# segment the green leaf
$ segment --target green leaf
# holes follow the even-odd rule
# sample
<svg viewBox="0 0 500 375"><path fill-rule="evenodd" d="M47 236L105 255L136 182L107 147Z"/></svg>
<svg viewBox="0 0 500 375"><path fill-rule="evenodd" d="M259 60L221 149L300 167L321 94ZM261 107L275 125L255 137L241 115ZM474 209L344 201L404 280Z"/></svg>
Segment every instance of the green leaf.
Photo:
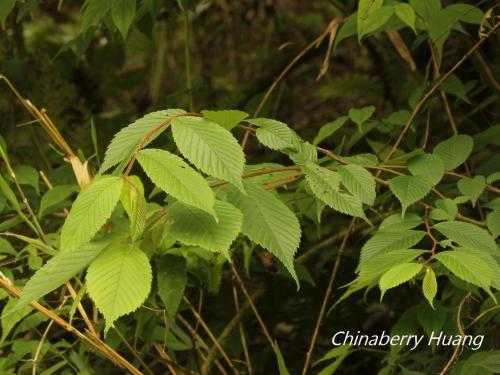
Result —
<svg viewBox="0 0 500 375"><path fill-rule="evenodd" d="M32 230L37 233L36 229L29 219L27 217L22 210L19 202L15 194L7 182L0 173L0 190L20 217L22 218L25 223L29 225Z"/></svg>
<svg viewBox="0 0 500 375"><path fill-rule="evenodd" d="M166 309L170 323L175 322L175 317L183 296L187 281L187 269L186 258L167 254L159 258L157 265L157 277L158 293Z"/></svg>
<svg viewBox="0 0 500 375"><path fill-rule="evenodd" d="M2 0L0 3L0 24L2 28L5 28L5 22L7 18L14 8L16 3L16 0Z"/></svg>
<svg viewBox="0 0 500 375"><path fill-rule="evenodd" d="M399 214L393 214L384 219L379 226L379 232L386 232L403 231L414 228L422 224L423 220L421 217L415 214L408 214L403 217Z"/></svg>
<svg viewBox="0 0 500 375"><path fill-rule="evenodd" d="M300 242L301 231L298 219L290 209L274 194L267 191L259 185L249 182L245 182L245 186L248 196L245 196L232 188L228 193L228 200L236 206L243 214L242 232L251 240L260 245L276 256L283 264L296 282L298 288L298 279L294 269L293 260Z"/></svg>
<svg viewBox="0 0 500 375"><path fill-rule="evenodd" d="M89 0L83 14L82 21L82 25L81 27L82 33L85 33L91 26L96 24L102 19L106 16L111 7L111 1Z"/></svg>
<svg viewBox="0 0 500 375"><path fill-rule="evenodd" d="M148 258L136 244L124 244L120 246L113 246L102 252L89 266L86 276L88 292L97 307L103 314L106 320L105 331L106 333L118 318L139 308L150 292L152 277L151 267Z"/></svg>
<svg viewBox="0 0 500 375"><path fill-rule="evenodd" d="M414 230L406 230L402 229L398 231L379 231L364 244L361 249L359 269L370 262L368 261L377 255L395 250L404 249L408 249L420 242L425 235L426 232Z"/></svg>
<svg viewBox="0 0 500 375"><path fill-rule="evenodd" d="M430 154L423 154L410 159L408 162L408 169L412 175L417 176L428 178L433 186L437 185L442 178L444 174L444 166L442 160L438 157L434 155Z"/></svg>
<svg viewBox="0 0 500 375"><path fill-rule="evenodd" d="M249 116L247 113L237 110L225 110L215 111L205 110L201 112L203 114L204 118L210 121L218 124L228 130L230 130L240 123L240 122L244 120Z"/></svg>
<svg viewBox="0 0 500 375"><path fill-rule="evenodd" d="M130 231L132 240L138 239L142 234L144 230L146 222L146 207L147 203L144 196L144 187L139 177L135 176L130 176L125 179L120 199L130 221Z"/></svg>
<svg viewBox="0 0 500 375"><path fill-rule="evenodd" d="M122 34L123 40L127 40L128 31L135 17L136 11L136 0L112 0L111 5L111 14L113 22L120 32Z"/></svg>
<svg viewBox="0 0 500 375"><path fill-rule="evenodd" d="M473 206L475 206L477 200L484 190L486 186L486 181L484 176L476 176L473 178L463 178L458 181L457 186L460 192L465 196L469 198Z"/></svg>
<svg viewBox="0 0 500 375"><path fill-rule="evenodd" d="M14 173L19 184L21 185L25 185L33 187L38 195L40 194L39 183L39 174L35 168L28 166L22 165L14 168Z"/></svg>
<svg viewBox="0 0 500 375"><path fill-rule="evenodd" d="M235 207L229 203L217 200L214 207L219 220L217 223L213 216L201 210L191 206L185 205L179 202L169 205L168 210L168 218L172 220L167 227L168 234L183 243L187 245L199 246L214 252L222 252L229 260L229 249L232 243L240 232L243 218L241 212Z"/></svg>
<svg viewBox="0 0 500 375"><path fill-rule="evenodd" d="M279 375L290 375L290 374L287 368L283 357L278 345L277 341L275 341L273 349L277 358L278 367L279 373Z"/></svg>
<svg viewBox="0 0 500 375"><path fill-rule="evenodd" d="M451 240L465 247L476 248L485 251L494 256L499 256L498 247L493 238L486 230L470 223L458 221L446 221L434 225L433 228Z"/></svg>
<svg viewBox="0 0 500 375"><path fill-rule="evenodd" d="M497 209L488 214L486 222L488 227L494 238L498 237L500 234L500 210Z"/></svg>
<svg viewBox="0 0 500 375"><path fill-rule="evenodd" d="M196 207L216 217L214 210L215 198L214 193L204 178L179 157L167 151L155 149L145 149L138 154L137 159L149 178L161 189L183 203Z"/></svg>
<svg viewBox="0 0 500 375"><path fill-rule="evenodd" d="M478 7L469 4L461 3L453 4L448 6L444 9L445 13L451 18L453 23L455 23L459 21L467 23L478 24L478 25L482 23L485 15Z"/></svg>
<svg viewBox="0 0 500 375"><path fill-rule="evenodd" d="M395 177L389 180L389 188L402 204L402 213L403 217L407 208L412 204L422 199L431 191L432 187L429 179L422 178L419 176L411 176L406 175Z"/></svg>
<svg viewBox="0 0 500 375"><path fill-rule="evenodd" d="M122 162L126 163L130 160L137 147L143 138L150 132L173 117L185 113L185 111L178 109L170 109L166 110L154 112L148 114L116 133L106 150L104 160L98 173L101 174L110 168ZM167 127L163 127L154 133L142 146L146 146L160 135Z"/></svg>
<svg viewBox="0 0 500 375"><path fill-rule="evenodd" d="M359 109L353 108L349 110L349 116L352 121L357 124L358 128L361 132L361 127L375 112L375 107L373 106L367 106Z"/></svg>
<svg viewBox="0 0 500 375"><path fill-rule="evenodd" d="M436 276L432 268L428 267L427 266L425 275L422 282L422 288L424 296L427 300L432 308L434 308L433 303L433 301L437 293L437 283Z"/></svg>
<svg viewBox="0 0 500 375"><path fill-rule="evenodd" d="M408 263L423 254L427 250L405 249L399 249L386 252L382 252L370 258L370 260L362 263L359 267L359 279L374 279L378 277L395 265L403 263Z"/></svg>
<svg viewBox="0 0 500 375"><path fill-rule="evenodd" d="M433 154L436 155L442 159L446 171L447 170L453 170L459 166L468 158L472 151L473 147L473 140L470 136L466 135L456 135L438 144L434 149Z"/></svg>
<svg viewBox="0 0 500 375"><path fill-rule="evenodd" d="M241 178L244 169L245 159L243 152L237 141L229 131L218 125L203 118L190 116L182 116L173 120L172 124L172 128L174 140L180 151L187 159L202 171L214 177L225 180L233 184L239 188L243 189Z"/></svg>
<svg viewBox="0 0 500 375"><path fill-rule="evenodd" d="M468 98L467 97L467 90L466 90L464 85L460 79L456 76L455 75L451 75L446 81L445 80L441 86L441 87L445 92L455 96L459 98L465 102L470 104L470 102Z"/></svg>
<svg viewBox="0 0 500 375"><path fill-rule="evenodd" d="M491 184L499 180L500 180L500 172L495 172L487 176L486 182L489 184Z"/></svg>
<svg viewBox="0 0 500 375"><path fill-rule="evenodd" d="M258 140L267 147L274 150L280 150L288 148L294 148L295 146L294 140L296 136L293 131L285 123L275 120L264 118L256 118L247 120L251 124L258 126L256 133Z"/></svg>
<svg viewBox="0 0 500 375"><path fill-rule="evenodd" d="M387 290L398 286L410 280L418 274L422 270L423 266L419 263L401 263L403 264L396 265L392 267L386 272L382 276L379 281L379 285L381 292L381 300Z"/></svg>
<svg viewBox="0 0 500 375"><path fill-rule="evenodd" d="M373 205L376 197L376 190L375 192L376 185L375 181L371 173L361 166L355 165L348 165L344 166L339 166L337 170L342 178L342 183L347 189L347 190L364 203L369 205Z"/></svg>
<svg viewBox="0 0 500 375"><path fill-rule="evenodd" d="M365 35L377 30L386 23L394 12L394 8L391 6L383 6L383 0L360 0L359 2L357 16L357 28L358 40L360 41Z"/></svg>
<svg viewBox="0 0 500 375"><path fill-rule="evenodd" d="M110 217L120 197L123 184L123 180L121 177L109 176L101 176L92 181L88 186L84 187L76 199L67 218L64 223L61 231L60 248L62 252L74 250L90 241L97 232L106 222Z"/></svg>
<svg viewBox="0 0 500 375"><path fill-rule="evenodd" d="M435 203L436 209L431 210L429 217L434 220L440 221L447 220L454 220L458 213L458 208L456 203L452 199L447 198L443 199L437 199Z"/></svg>
<svg viewBox="0 0 500 375"><path fill-rule="evenodd" d="M0 340L0 344L2 344L16 324L22 320L33 310L31 306L24 305L20 310L18 307L18 303L17 299L10 298L3 308L0 321L1 321L2 333Z"/></svg>
<svg viewBox="0 0 500 375"><path fill-rule="evenodd" d="M43 195L41 199L40 204L38 215L41 219L49 210L56 208L61 204L67 200L75 191L75 187L71 185L58 185L49 190Z"/></svg>
<svg viewBox="0 0 500 375"><path fill-rule="evenodd" d="M53 257L36 272L28 281L24 287L17 306L20 308L34 300L38 299L58 288L74 276L80 272L98 256L105 247L110 246L119 246L115 244L110 245L109 241L96 241L84 245L76 250L69 252L60 253Z"/></svg>
<svg viewBox="0 0 500 375"><path fill-rule="evenodd" d="M314 139L313 144L316 145L318 144L330 136L339 129L347 122L348 118L347 116L343 116L339 117L333 121L327 123L322 126Z"/></svg>
<svg viewBox="0 0 500 375"><path fill-rule="evenodd" d="M433 257L440 262L454 274L459 278L467 282L469 282L484 289L488 289L491 284L493 276L493 270L484 260L477 256L461 251L445 251L437 254Z"/></svg>
<svg viewBox="0 0 500 375"><path fill-rule="evenodd" d="M405 3L397 3L394 9L397 16L416 33L415 25L416 17L415 12L413 9L409 4Z"/></svg>

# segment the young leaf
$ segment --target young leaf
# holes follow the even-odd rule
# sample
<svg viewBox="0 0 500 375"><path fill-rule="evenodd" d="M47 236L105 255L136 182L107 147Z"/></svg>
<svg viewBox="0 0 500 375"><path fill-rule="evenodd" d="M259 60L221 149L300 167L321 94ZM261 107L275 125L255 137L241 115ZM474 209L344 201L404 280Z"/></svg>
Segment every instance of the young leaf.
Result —
<svg viewBox="0 0 500 375"><path fill-rule="evenodd" d="M442 160L438 157L434 155L430 154L423 154L410 159L408 162L408 169L412 175L416 176L420 176L424 178L428 178L433 186L437 185L442 178L444 174L444 166Z"/></svg>
<svg viewBox="0 0 500 375"><path fill-rule="evenodd" d="M147 203L144 196L144 187L139 177L135 176L129 176L124 183L120 199L125 210L126 211L130 221L130 229L132 240L138 239L142 234L144 230L146 221L146 207Z"/></svg>
<svg viewBox="0 0 500 375"><path fill-rule="evenodd" d="M157 276L158 294L163 302L168 314L169 322L174 322L177 311L183 296L187 281L187 271L186 258L167 254L159 258L157 265Z"/></svg>
<svg viewBox="0 0 500 375"><path fill-rule="evenodd" d="M230 130L233 128L249 116L247 113L237 110L223 110L217 111L203 110L202 113L205 119L216 123L228 130Z"/></svg>
<svg viewBox="0 0 500 375"><path fill-rule="evenodd" d="M494 238L498 237L500 234L500 210L497 209L488 214L487 218L487 222L488 228L492 234Z"/></svg>
<svg viewBox="0 0 500 375"><path fill-rule="evenodd" d="M280 150L288 148L294 148L295 144L294 142L295 136L294 132L285 123L275 120L264 118L256 118L247 120L251 124L258 126L256 133L258 140L267 147L274 150Z"/></svg>
<svg viewBox="0 0 500 375"><path fill-rule="evenodd" d="M80 192L73 205L69 214L64 223L61 231L60 248L62 252L74 250L90 241L100 228L104 225L111 215L120 197L123 184L123 180L121 177L109 176L101 176L94 180Z"/></svg>
<svg viewBox="0 0 500 375"><path fill-rule="evenodd" d="M471 200L473 206L475 206L476 201L485 189L486 183L484 176L476 176L473 178L466 178L458 180L457 186L460 192Z"/></svg>
<svg viewBox="0 0 500 375"><path fill-rule="evenodd" d="M202 171L214 177L222 179L232 183L238 188L243 189L241 177L244 168L245 158L241 148L237 141L229 131L218 125L203 118L191 116L182 116L173 120L172 125L173 136L176 144L183 155L192 163Z"/></svg>
<svg viewBox="0 0 500 375"><path fill-rule="evenodd" d="M179 157L167 151L155 149L144 149L137 156L138 161L150 179L161 189L183 203L194 206L216 217L214 210L215 198L214 193L204 178Z"/></svg>
<svg viewBox="0 0 500 375"><path fill-rule="evenodd" d="M402 215L404 216L406 209L412 204L425 197L431 190L432 186L429 180L425 178L421 178L420 176L411 176L406 175L395 177L389 180L389 188L402 204Z"/></svg>
<svg viewBox="0 0 500 375"><path fill-rule="evenodd" d="M136 148L145 136L154 129L174 116L183 114L185 111L178 109L170 109L166 110L154 112L148 114L116 133L106 150L103 162L99 171L100 175L110 168L122 162L128 162L132 156ZM145 147L162 133L166 129L165 127L155 132L143 145Z"/></svg>
<svg viewBox="0 0 500 375"><path fill-rule="evenodd" d="M434 225L433 228L435 229L451 240L465 247L477 248L477 249L485 251L494 256L498 256L498 247L493 238L486 230L470 223L455 221L446 221Z"/></svg>
<svg viewBox="0 0 500 375"><path fill-rule="evenodd" d="M379 285L381 292L381 300L387 290L398 286L410 280L414 277L420 272L423 267L420 263L401 263L403 264L396 265L392 267L386 272L382 276L379 281Z"/></svg>
<svg viewBox="0 0 500 375"><path fill-rule="evenodd" d="M86 244L76 250L69 252L60 253L53 257L32 276L25 285L17 305L16 309L26 305L32 301L37 300L56 289L81 271L97 257L106 246L114 246L107 241L98 241Z"/></svg>
<svg viewBox="0 0 500 375"><path fill-rule="evenodd" d="M112 0L111 5L111 15L114 23L122 35L124 41L127 39L128 31L135 17L136 9L136 0Z"/></svg>
<svg viewBox="0 0 500 375"><path fill-rule="evenodd" d="M361 126L373 115L375 111L375 107L373 106L367 106L359 109L353 108L349 110L349 116L352 121L357 124L358 128L361 132Z"/></svg>
<svg viewBox="0 0 500 375"><path fill-rule="evenodd" d="M152 276L151 267L148 258L136 244L122 244L122 246L112 246L101 253L89 266L86 279L89 294L99 310L103 313L106 321L105 332L111 327L116 319L139 308L148 295L151 287Z"/></svg>
<svg viewBox="0 0 500 375"><path fill-rule="evenodd" d="M42 196L38 213L38 215L40 218L44 216L49 209L55 208L62 203L67 199L76 191L74 186L70 185L58 185L49 190Z"/></svg>
<svg viewBox="0 0 500 375"><path fill-rule="evenodd" d="M323 141L325 139L332 135L333 133L339 129L346 123L349 118L348 116L343 116L339 117L333 121L327 123L321 127L313 141L313 144L316 145Z"/></svg>
<svg viewBox="0 0 500 375"><path fill-rule="evenodd" d="M229 258L229 249L232 243L240 232L242 223L242 214L238 209L229 203L217 200L215 203L215 212L219 220L217 223L213 216L199 209L177 202L168 206L168 217L173 221L167 225L168 234L178 240L187 245L199 246L215 252L220 252Z"/></svg>
<svg viewBox="0 0 500 375"><path fill-rule="evenodd" d="M298 279L294 269L293 261L295 253L300 243L301 231L298 219L290 209L274 194L267 191L259 185L249 182L245 182L245 186L248 196L245 196L232 188L228 193L228 200L236 206L243 214L242 232L251 240L260 245L276 256L283 264L299 286Z"/></svg>
<svg viewBox="0 0 500 375"><path fill-rule="evenodd" d="M433 303L433 301L437 293L437 283L436 276L432 268L428 267L427 266L426 271L424 278L422 282L422 287L423 293L425 297L428 301L432 308L434 308Z"/></svg>
<svg viewBox="0 0 500 375"><path fill-rule="evenodd" d="M376 184L372 174L362 167L357 165L348 165L344 166L339 166L337 170L342 178L342 183L347 189L351 193L358 198L364 203L369 205L373 205L376 197L376 191L375 193Z"/></svg>
<svg viewBox="0 0 500 375"><path fill-rule="evenodd" d="M409 4L405 3L397 3L395 6L395 14L407 25L416 33L415 25L416 17L415 12L411 6Z"/></svg>
<svg viewBox="0 0 500 375"><path fill-rule="evenodd" d="M472 151L473 147L473 140L470 136L466 135L456 135L438 144L433 150L433 154L441 158L444 164L445 170L452 170L456 168L462 164L469 156Z"/></svg>
<svg viewBox="0 0 500 375"><path fill-rule="evenodd" d="M482 288L487 289L490 287L493 276L493 270L484 260L477 256L463 251L444 251L435 255L435 258L459 278L467 282L469 282Z"/></svg>

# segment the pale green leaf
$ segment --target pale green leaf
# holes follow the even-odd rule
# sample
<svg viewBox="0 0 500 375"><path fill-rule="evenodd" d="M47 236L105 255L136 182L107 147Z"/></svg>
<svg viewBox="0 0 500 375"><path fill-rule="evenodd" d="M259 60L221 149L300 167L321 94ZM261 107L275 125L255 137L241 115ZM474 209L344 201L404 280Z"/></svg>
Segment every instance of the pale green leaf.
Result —
<svg viewBox="0 0 500 375"><path fill-rule="evenodd" d="M139 177L135 176L129 176L124 182L120 200L130 220L130 231L132 240L138 239L142 234L144 230L146 222L146 216L147 214L146 209L147 203L144 196L144 187Z"/></svg>
<svg viewBox="0 0 500 375"><path fill-rule="evenodd" d="M429 180L425 178L421 178L420 176L411 176L406 175L395 177L389 180L389 188L402 204L402 213L403 217L407 208L412 204L422 199L432 190L432 186Z"/></svg>
<svg viewBox="0 0 500 375"><path fill-rule="evenodd" d="M191 116L184 116L173 119L172 128L174 140L182 154L192 163L202 171L212 176L229 182L241 189L243 189L241 178L244 169L245 159L243 152L238 142L229 131L218 125L203 118Z"/></svg>
<svg viewBox="0 0 500 375"><path fill-rule="evenodd" d="M387 271L387 270L395 265L403 263L408 263L421 255L427 250L407 249L400 249L380 253L370 258L370 260L362 263L359 267L359 279L374 279Z"/></svg>
<svg viewBox="0 0 500 375"><path fill-rule="evenodd" d="M454 274L459 278L485 289L488 289L491 284L493 276L493 270L484 260L477 256L463 251L445 251L437 254L433 257L440 262Z"/></svg>
<svg viewBox="0 0 500 375"><path fill-rule="evenodd" d="M149 178L161 189L183 203L196 207L212 215L216 216L214 211L215 197L212 190L204 178L179 157L167 151L155 149L144 149L137 155L137 159Z"/></svg>
<svg viewBox="0 0 500 375"><path fill-rule="evenodd" d="M432 307L434 308L433 303L433 301L437 293L437 283L436 276L432 268L428 267L427 266L425 275L422 282L422 288L424 296Z"/></svg>
<svg viewBox="0 0 500 375"><path fill-rule="evenodd" d="M491 184L499 180L500 180L500 172L494 172L487 177L486 182L489 184Z"/></svg>
<svg viewBox="0 0 500 375"><path fill-rule="evenodd" d="M419 263L401 263L403 264L396 265L392 267L386 272L382 275L379 281L379 285L381 292L381 300L387 290L398 286L412 279L422 270L423 266Z"/></svg>
<svg viewBox="0 0 500 375"><path fill-rule="evenodd" d="M120 197L123 184L123 180L121 177L109 176L101 176L92 181L88 186L84 187L76 199L67 218L64 223L61 232L60 247L61 251L68 251L76 249L90 241L97 232L106 222L110 217Z"/></svg>
<svg viewBox="0 0 500 375"><path fill-rule="evenodd" d="M419 215L410 213L403 217L399 214L394 214L389 216L383 220L379 227L379 232L384 231L389 231L391 232L398 231L396 232L405 231L409 229L412 229L422 224L423 220Z"/></svg>
<svg viewBox="0 0 500 375"><path fill-rule="evenodd" d="M186 258L167 254L158 259L157 266L157 279L158 293L166 309L169 319L171 323L175 321L175 317L183 296L187 281L187 269Z"/></svg>
<svg viewBox="0 0 500 375"><path fill-rule="evenodd" d="M318 144L330 136L344 125L348 119L348 117L346 116L341 116L334 120L325 124L321 127L313 141L313 144L316 145Z"/></svg>
<svg viewBox="0 0 500 375"><path fill-rule="evenodd" d="M25 185L33 187L38 195L40 194L39 183L39 174L35 168L28 166L22 165L14 168L14 173L19 184L21 185Z"/></svg>
<svg viewBox="0 0 500 375"><path fill-rule="evenodd" d="M358 128L361 129L361 127L375 112L375 107L373 106L367 106L362 108L356 109L358 108L353 108L349 110L349 116L352 121L357 124Z"/></svg>
<svg viewBox="0 0 500 375"><path fill-rule="evenodd" d="M456 249L456 251L461 252L465 252L471 254L480 258L488 264L493 270L493 274L491 286L500 291L500 266L499 262L498 257L494 257L481 249L474 248L468 247L461 247Z"/></svg>
<svg viewBox="0 0 500 375"><path fill-rule="evenodd" d="M473 206L475 206L477 200L484 190L486 186L486 181L484 176L476 176L472 178L463 178L458 181L457 186L461 194L469 198Z"/></svg>
<svg viewBox="0 0 500 375"><path fill-rule="evenodd" d="M31 306L24 305L22 308L19 308L17 299L13 298L10 298L3 308L0 321L1 321L2 333L0 340L0 344L2 344L16 324L20 322L23 319L33 310Z"/></svg>
<svg viewBox="0 0 500 375"><path fill-rule="evenodd" d="M185 113L185 111L178 109L169 109L165 110L149 113L128 126L121 129L114 137L106 150L104 159L99 172L101 174L110 168L123 162L128 163L137 147L143 138L150 132L173 117ZM160 135L167 127L163 127L152 134L142 146L146 146Z"/></svg>
<svg viewBox="0 0 500 375"><path fill-rule="evenodd" d="M136 0L111 0L111 14L113 22L120 32L123 38L123 40L127 40L128 31L135 17L136 11Z"/></svg>
<svg viewBox="0 0 500 375"><path fill-rule="evenodd" d="M139 308L148 295L151 287L152 276L151 267L148 258L136 244L124 244L120 246L112 246L101 253L89 266L86 277L88 293L106 319L105 333L118 318Z"/></svg>
<svg viewBox="0 0 500 375"><path fill-rule="evenodd" d="M294 278L298 285L298 280L294 268L293 259L299 245L301 236L301 231L299 221L292 211L274 194L266 190L259 185L249 182L245 182L245 188L248 193L247 197L234 189L229 190L228 197L229 201L235 205L243 214L242 232L251 240L265 248L279 259Z"/></svg>
<svg viewBox="0 0 500 375"><path fill-rule="evenodd" d="M57 208L67 201L68 198L76 191L74 186L70 185L58 185L49 190L42 196L39 209L38 214L40 218L42 217L53 209Z"/></svg>
<svg viewBox="0 0 500 375"><path fill-rule="evenodd" d="M15 256L19 255L18 254L16 250L14 248L10 243L9 241L2 237L0 237L0 254L9 254Z"/></svg>
<svg viewBox="0 0 500 375"><path fill-rule="evenodd" d="M237 110L221 110L217 111L205 110L202 113L204 117L208 120L216 123L228 130L230 130L233 128L249 116L247 113Z"/></svg>
<svg viewBox="0 0 500 375"><path fill-rule="evenodd" d="M423 154L410 159L407 165L409 170L412 175L416 176L420 176L424 178L428 178L432 185L437 185L442 178L444 174L444 166L442 160L438 157L434 155L430 154Z"/></svg>
<svg viewBox="0 0 500 375"><path fill-rule="evenodd" d="M485 251L494 256L499 256L498 247L493 238L486 230L473 224L459 221L446 221L434 225L433 228L438 231L451 240L465 247L477 248Z"/></svg>
<svg viewBox="0 0 500 375"><path fill-rule="evenodd" d="M409 4L405 3L397 3L394 9L397 16L416 33L415 25L416 17L415 12L413 9Z"/></svg>
<svg viewBox="0 0 500 375"><path fill-rule="evenodd" d="M194 207L177 202L168 206L168 215L169 223L166 229L169 235L186 245L199 246L215 252L220 252L229 258L229 249L232 243L240 232L242 224L242 214L238 209L229 203L217 200L214 207L219 220L217 223L212 215Z"/></svg>
<svg viewBox="0 0 500 375"><path fill-rule="evenodd" d="M486 222L487 222L488 228L492 234L494 238L498 237L500 234L500 210L497 209L488 214Z"/></svg>
<svg viewBox="0 0 500 375"><path fill-rule="evenodd" d="M267 147L274 150L280 150L288 148L293 148L297 145L294 141L296 137L292 129L291 129L284 123L276 120L264 118L253 118L246 121L258 127L256 134L259 141L260 142Z"/></svg>
<svg viewBox="0 0 500 375"><path fill-rule="evenodd" d="M383 4L383 0L359 0L358 4L357 17L357 28L358 40L361 41L362 37L372 31L373 27L373 15L381 8Z"/></svg>
<svg viewBox="0 0 500 375"><path fill-rule="evenodd" d="M434 148L433 153L442 159L446 171L447 170L453 170L459 166L468 158L472 151L473 147L473 140L470 136L466 135L456 135L440 143Z"/></svg>
<svg viewBox="0 0 500 375"><path fill-rule="evenodd" d="M434 220L440 221L445 220L454 220L458 213L458 209L457 205L454 200L447 198L443 199L437 199L435 203L436 209L431 210L429 217Z"/></svg>
<svg viewBox="0 0 500 375"><path fill-rule="evenodd" d="M376 190L375 192L376 185L375 181L371 173L361 166L355 165L348 165L344 166L339 166L337 170L342 178L342 183L347 189L347 190L364 203L369 205L373 205L376 197Z"/></svg>

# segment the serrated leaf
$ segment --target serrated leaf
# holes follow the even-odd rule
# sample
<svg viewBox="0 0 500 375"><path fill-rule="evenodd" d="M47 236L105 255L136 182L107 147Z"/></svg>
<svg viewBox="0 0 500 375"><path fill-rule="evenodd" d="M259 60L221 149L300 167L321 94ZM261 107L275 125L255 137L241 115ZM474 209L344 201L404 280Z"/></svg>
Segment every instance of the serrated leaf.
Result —
<svg viewBox="0 0 500 375"><path fill-rule="evenodd" d="M425 275L422 282L422 288L424 296L427 300L432 308L434 308L433 303L433 301L437 293L437 283L436 276L432 268L428 267L427 266Z"/></svg>
<svg viewBox="0 0 500 375"><path fill-rule="evenodd" d="M57 207L64 202L76 191L74 186L70 185L58 185L49 190L42 196L38 213L38 215L41 219L49 210Z"/></svg>
<svg viewBox="0 0 500 375"><path fill-rule="evenodd" d="M474 207L477 200L484 190L486 186L486 181L484 176L476 176L473 178L464 178L459 180L457 184L458 189L464 196L468 197Z"/></svg>
<svg viewBox="0 0 500 375"><path fill-rule="evenodd" d="M387 271L390 268L395 265L403 263L407 263L424 253L427 250L407 249L399 249L381 253L370 258L369 262L364 262L359 268L359 279L372 279L376 278Z"/></svg>
<svg viewBox="0 0 500 375"><path fill-rule="evenodd" d="M313 144L316 145L318 144L330 136L339 129L346 123L349 118L348 116L341 116L334 120L325 124L321 127L313 141Z"/></svg>
<svg viewBox="0 0 500 375"><path fill-rule="evenodd" d="M218 111L204 110L202 113L204 117L208 120L217 123L229 131L249 116L246 112L241 111L237 110L222 110Z"/></svg>
<svg viewBox="0 0 500 375"><path fill-rule="evenodd" d="M232 188L228 193L228 200L238 208L239 208L243 215L242 231L249 239L265 248L279 259L283 264L299 286L298 279L294 269L293 259L299 245L301 236L301 231L299 221L293 212L274 194L265 190L264 188L251 182L245 182L245 189L249 195L245 196Z"/></svg>
<svg viewBox="0 0 500 375"><path fill-rule="evenodd" d="M482 288L487 289L490 287L493 276L493 270L485 261L477 256L461 251L445 251L437 254L433 257L440 262L454 274L459 278L467 282L469 282Z"/></svg>
<svg viewBox="0 0 500 375"><path fill-rule="evenodd" d="M404 249L408 249L420 242L425 235L425 232L416 230L402 230L398 231L379 231L362 246L360 256L360 260L358 268L361 269L364 264L368 264L370 259L380 254L395 250Z"/></svg>
<svg viewBox="0 0 500 375"><path fill-rule="evenodd" d="M497 209L487 215L487 220L486 220L488 228L492 234L494 238L498 237L500 234L500 210Z"/></svg>
<svg viewBox="0 0 500 375"><path fill-rule="evenodd" d="M379 232L384 231L392 232L397 231L397 232L409 230L414 228L422 224L423 220L419 215L415 214L408 214L403 217L399 214L394 214L389 216L382 221L379 226Z"/></svg>
<svg viewBox="0 0 500 375"><path fill-rule="evenodd" d="M229 249L232 243L240 232L243 218L241 212L235 207L229 203L218 200L215 203L214 210L219 220L217 223L213 216L197 208L177 202L168 206L168 213L169 223L166 229L169 235L187 245L199 246L214 252L220 252L229 258Z"/></svg>
<svg viewBox="0 0 500 375"><path fill-rule="evenodd" d="M214 210L215 196L212 190L204 178L179 157L167 151L155 149L144 149L137 155L137 159L149 178L161 189L183 203L196 207L216 217Z"/></svg>
<svg viewBox="0 0 500 375"><path fill-rule="evenodd" d="M187 281L187 271L186 258L167 254L158 259L157 266L157 277L158 293L167 311L168 317L171 323L175 321L175 317L183 296Z"/></svg>
<svg viewBox="0 0 500 375"><path fill-rule="evenodd" d="M456 249L456 251L463 252L474 255L480 258L484 261L491 267L493 271L493 275L491 285L494 289L500 290L500 265L498 259L489 254L483 250L475 248L467 247L469 248L461 247Z"/></svg>
<svg viewBox="0 0 500 375"><path fill-rule="evenodd" d="M104 316L106 321L105 332L109 329L118 318L139 308L148 295L151 287L152 276L151 267L148 258L136 244L123 244L123 246L113 246L105 250L93 261L88 269L86 278L87 282L87 289L90 296Z"/></svg>
<svg viewBox="0 0 500 375"><path fill-rule="evenodd" d="M131 158L135 150L143 138L151 131L172 117L178 115L185 113L185 111L178 109L169 109L150 113L139 119L126 127L122 128L119 132L115 134L111 142L106 149L104 160L99 170L100 175L110 168L123 162L128 162ZM153 134L149 140L143 144L143 148L151 142L159 136L166 128L163 128Z"/></svg>
<svg viewBox="0 0 500 375"><path fill-rule="evenodd" d="M147 203L144 196L144 187L139 177L135 176L129 176L124 182L120 200L130 220L130 229L132 240L138 239L142 234L144 230L146 222L146 207Z"/></svg>
<svg viewBox="0 0 500 375"><path fill-rule="evenodd" d="M446 171L447 170L452 170L461 165L468 158L472 151L473 147L473 140L470 136L466 135L456 135L440 143L434 148L433 153L442 159Z"/></svg>
<svg viewBox="0 0 500 375"><path fill-rule="evenodd" d="M347 189L351 193L365 203L369 205L373 205L376 197L376 190L375 192L376 185L375 181L371 173L361 166L355 165L348 165L344 166L339 166L337 170L342 178L342 183Z"/></svg>
<svg viewBox="0 0 500 375"><path fill-rule="evenodd" d="M493 238L486 230L470 223L455 221L446 221L434 225L433 228L438 231L451 240L465 247L477 248L485 251L494 256L498 256L498 247Z"/></svg>
<svg viewBox="0 0 500 375"><path fill-rule="evenodd" d="M109 176L102 176L93 180L92 183L84 187L76 199L67 218L64 223L61 231L60 246L61 252L73 250L78 248L91 240L96 233L106 222L110 217L120 197L123 184L123 180L121 177Z"/></svg>
<svg viewBox="0 0 500 375"><path fill-rule="evenodd" d="M243 189L241 178L244 169L245 159L243 152L237 141L229 131L218 125L203 118L190 116L182 116L173 120L172 125L173 136L176 144L183 155L187 159L198 168L211 176L225 180L233 184L239 188Z"/></svg>
<svg viewBox="0 0 500 375"><path fill-rule="evenodd" d="M454 220L458 213L458 208L456 203L452 199L447 198L443 199L437 199L435 203L436 209L431 210L429 217L434 220L440 221L447 220Z"/></svg>
<svg viewBox="0 0 500 375"><path fill-rule="evenodd" d="M295 136L294 132L284 123L276 120L264 118L255 118L247 120L248 123L258 126L256 133L258 140L267 147L274 150L280 150L288 148L294 148L295 144L294 142Z"/></svg>
<svg viewBox="0 0 500 375"><path fill-rule="evenodd" d="M28 281L24 287L16 309L26 305L32 301L40 298L58 288L81 271L97 257L106 246L113 246L107 241L98 241L83 245L82 247L70 252L59 253L44 264Z"/></svg>
<svg viewBox="0 0 500 375"><path fill-rule="evenodd" d="M431 190L432 186L429 180L418 176L411 176L406 175L395 177L389 180L389 188L402 204L402 215L404 216L405 211L409 206L425 197Z"/></svg>
<svg viewBox="0 0 500 375"><path fill-rule="evenodd" d="M394 9L397 16L416 33L415 25L416 17L415 12L413 9L409 4L405 3L397 3Z"/></svg>
<svg viewBox="0 0 500 375"><path fill-rule="evenodd" d="M403 264L396 265L392 267L386 272L382 275L379 281L379 285L381 292L381 300L387 290L398 286L410 280L418 274L422 270L423 266L419 263L401 263Z"/></svg>
<svg viewBox="0 0 500 375"><path fill-rule="evenodd" d="M408 169L412 175L416 176L420 176L424 178L428 178L433 186L437 185L442 178L444 174L444 166L442 160L438 156L430 154L423 154L410 159L408 162Z"/></svg>
<svg viewBox="0 0 500 375"><path fill-rule="evenodd" d="M128 31L135 17L136 11L136 0L112 0L111 5L111 14L113 22L120 32L123 38L123 40L127 40Z"/></svg>

